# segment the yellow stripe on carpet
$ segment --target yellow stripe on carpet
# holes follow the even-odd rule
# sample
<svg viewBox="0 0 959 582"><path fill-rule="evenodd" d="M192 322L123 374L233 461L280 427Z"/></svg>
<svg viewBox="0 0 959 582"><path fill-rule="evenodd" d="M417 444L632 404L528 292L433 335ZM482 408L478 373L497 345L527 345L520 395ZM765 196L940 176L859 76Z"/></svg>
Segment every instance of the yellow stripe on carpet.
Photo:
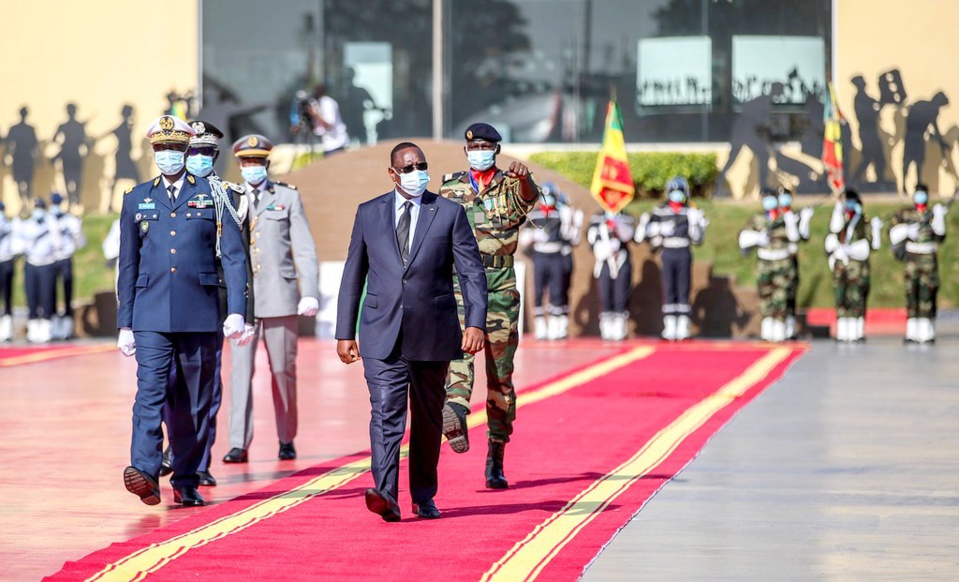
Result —
<svg viewBox="0 0 959 582"><path fill-rule="evenodd" d="M342 486L369 471L371 466L371 458L367 457L330 471L296 488L263 501L231 515L227 516L169 540L153 544L109 565L87 580L92 581L131 581L142 580L193 548L197 548L235 533L294 507L310 499ZM529 392L521 394L517 407L531 404L555 396L652 355L655 351L654 347L642 346L587 367ZM469 415L469 425L475 427L485 423L487 418L484 410ZM401 458L408 456L408 444L401 448Z"/></svg>
<svg viewBox="0 0 959 582"><path fill-rule="evenodd" d="M681 416L660 431L631 458L584 490L559 511L544 521L519 542L482 577L483 582L530 580L535 579L552 558L590 522L622 493L666 459L683 441L728 404L764 378L794 352L788 348L774 348L744 371L717 391L686 410Z"/></svg>

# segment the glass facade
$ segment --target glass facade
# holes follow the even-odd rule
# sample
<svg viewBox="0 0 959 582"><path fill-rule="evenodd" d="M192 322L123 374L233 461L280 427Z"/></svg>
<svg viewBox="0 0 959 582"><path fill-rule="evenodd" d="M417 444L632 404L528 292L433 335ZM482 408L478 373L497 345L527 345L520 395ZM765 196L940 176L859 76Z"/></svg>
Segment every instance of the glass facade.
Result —
<svg viewBox="0 0 959 582"><path fill-rule="evenodd" d="M721 142L729 140L735 119L758 97L773 95L769 136L773 141L802 140L818 112L820 120L831 51L831 0L435 0L442 1L443 136L459 139L465 126L477 119L492 122L510 142L594 143L600 141L606 101L614 93L622 108L629 142ZM354 144L372 143L378 140L433 135L433 0L286 0L268 5L250 0L202 0L203 91L204 111L216 112L232 132L260 131L280 142L294 140L289 132L297 91L323 83L338 102Z"/></svg>

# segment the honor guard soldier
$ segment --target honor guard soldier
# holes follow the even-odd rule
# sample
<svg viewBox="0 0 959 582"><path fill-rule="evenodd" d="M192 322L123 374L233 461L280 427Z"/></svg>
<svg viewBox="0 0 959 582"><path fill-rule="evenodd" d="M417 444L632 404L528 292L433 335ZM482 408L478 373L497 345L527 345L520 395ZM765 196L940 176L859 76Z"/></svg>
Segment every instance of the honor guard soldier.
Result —
<svg viewBox="0 0 959 582"><path fill-rule="evenodd" d="M254 323L244 334L253 340L247 345L238 345L232 350L231 403L229 419L231 449L222 460L227 463L244 463L248 461L248 449L253 438L252 405L252 383L256 350L262 334L269 358L279 449L278 455L281 460L296 459L294 441L297 431L297 381L296 368L298 315L314 317L319 310L318 267L315 245L298 191L293 186L268 179L269 155L274 145L265 136L253 134L241 138L233 144L233 152L239 163L249 207L250 252L254 293Z"/></svg>
<svg viewBox="0 0 959 582"><path fill-rule="evenodd" d="M509 486L503 470L504 451L512 433L516 406L513 380L514 358L519 339L518 333L520 297L514 269L514 258L518 245L519 231L541 194L526 165L513 161L505 172L496 166L496 157L500 152L501 135L492 125L476 122L466 129L464 151L471 168L445 176L438 194L464 206L484 263L488 285L488 305L485 344L487 379L488 451L485 475L487 488L504 489ZM469 449L467 419L474 380L474 357L469 354L451 363L444 414L444 434L455 452L462 453ZM465 323L463 300L457 279L454 285L461 326Z"/></svg>
<svg viewBox="0 0 959 582"><path fill-rule="evenodd" d="M635 223L632 217L621 213L599 212L592 217L586 233L587 241L592 246L595 262L593 274L598 281L601 306L599 323L601 336L604 340L621 341L628 335L629 301L632 291L632 266L628 244L635 237Z"/></svg>
<svg viewBox="0 0 959 582"><path fill-rule="evenodd" d="M789 190L781 188L778 195L779 213L790 220L797 220L793 217L798 215L799 242L789 242L789 247L792 272L791 284L787 294L786 333L786 339L796 339L796 312L800 273L798 252L800 243L810 240L810 222L815 210L810 207L806 207L795 213L792 208L793 196Z"/></svg>
<svg viewBox="0 0 959 582"><path fill-rule="evenodd" d="M14 271L16 254L14 250L14 243L15 229L18 225L19 220L15 221L6 216L4 203L0 200L0 300L2 304L0 314L0 342L10 341L13 335L12 300Z"/></svg>
<svg viewBox="0 0 959 582"><path fill-rule="evenodd" d="M47 210L47 204L43 198L37 197L34 201L34 208L30 217L20 223L14 243L16 252L25 254L24 280L26 296L29 312L26 339L32 343L46 343L52 339L52 319L56 313L55 279L57 255L60 245L60 235L56 220Z"/></svg>
<svg viewBox="0 0 959 582"><path fill-rule="evenodd" d="M701 245L708 223L702 211L689 204L690 190L687 180L680 175L670 180L667 186L667 201L653 209L651 213L642 215L635 236L636 243L647 239L654 249L662 249L661 264L664 289L662 338L671 341L681 341L690 338L690 295L692 260L691 245Z"/></svg>
<svg viewBox="0 0 959 582"><path fill-rule="evenodd" d="M935 341L935 320L937 312L937 294L940 283L937 257L939 244L945 239L947 207L938 203L930 209L928 189L924 184L918 184L913 195L913 205L898 211L891 220L890 239L897 257L905 261L905 289L907 308L907 327L905 339L906 343L931 343Z"/></svg>
<svg viewBox="0 0 959 582"><path fill-rule="evenodd" d="M793 212L786 215L780 213L777 193L767 188L762 190L763 213L753 216L739 234L739 246L745 253L756 247L758 259L758 279L757 283L762 321L760 336L764 341L781 342L787 338L786 331L787 303L789 290L792 283L793 270L788 243L800 241L798 218Z"/></svg>
<svg viewBox="0 0 959 582"><path fill-rule="evenodd" d="M242 186L221 180L214 170L214 166L220 154L219 143L224 136L223 132L210 123L199 120L188 122L195 134L190 140L186 158L186 168L189 173L197 177L207 178L212 188L227 204L216 206L217 220L235 220L241 229L247 258L247 310L244 316L247 322L253 322L252 273L249 251L248 202L242 194ZM224 338L221 327L218 332L214 386L210 414L210 437L198 471L200 486L214 486L218 483L210 471L211 450L215 443L217 423L216 419L222 400L222 355ZM171 450L169 446L165 451L160 473L162 477L172 471ZM227 301L226 290L220 287L220 309L223 314L227 314ZM252 339L252 333L236 340L246 346ZM217 274L222 280L223 274L222 264L217 260Z"/></svg>
<svg viewBox="0 0 959 582"><path fill-rule="evenodd" d="M215 376L219 326L227 338L239 337L244 330L246 262L240 228L231 216L218 217L218 207L225 202L206 178L196 177L185 170L185 154L195 130L178 118L166 114L152 123L147 132L161 175L130 190L124 196L120 220L120 245L118 287L118 347L126 356L135 356L138 365L130 465L123 474L125 487L149 506L160 503L158 480L162 459L161 421L165 402L169 402L168 427L172 451L174 502L190 506L206 504L198 492L200 462L206 453ZM220 312L219 288L226 285L228 316ZM217 273L217 248L223 271L222 279Z"/></svg>
<svg viewBox="0 0 959 582"><path fill-rule="evenodd" d="M573 265L572 248L580 242L583 217L582 210L573 210L554 184L543 184L540 205L528 213L528 221L520 232L519 246L531 256L533 264L534 292L534 337L539 340L545 339L554 340L568 337L568 294ZM549 310L544 305L544 296L548 292Z"/></svg>
<svg viewBox="0 0 959 582"><path fill-rule="evenodd" d="M836 202L829 224L829 233L824 240L830 269L833 275L837 319L836 340L842 342L864 342L864 321L870 285L870 266L869 259L871 250L879 250L882 221L877 217L867 220L859 194L852 190L845 190L844 199Z"/></svg>
<svg viewBox="0 0 959 582"><path fill-rule="evenodd" d="M51 209L50 213L59 230L59 244L56 256L54 285L55 287L54 298L56 306L56 297L62 287L64 310L62 314L58 313L52 317L52 338L58 340L64 340L72 338L74 334L74 323L72 302L73 292L73 257L76 251L86 245L86 239L82 229L82 223L80 218L71 212L63 212L61 206L64 201L63 197L58 193L53 193L51 197Z"/></svg>

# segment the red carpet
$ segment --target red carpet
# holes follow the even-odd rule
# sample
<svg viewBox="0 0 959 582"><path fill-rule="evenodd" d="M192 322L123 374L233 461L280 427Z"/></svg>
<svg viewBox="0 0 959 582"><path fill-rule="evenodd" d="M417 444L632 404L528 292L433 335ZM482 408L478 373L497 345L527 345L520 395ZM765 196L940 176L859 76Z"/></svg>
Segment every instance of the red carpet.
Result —
<svg viewBox="0 0 959 582"><path fill-rule="evenodd" d="M102 352L116 349L115 345L102 343L86 345L65 344L55 345L20 347L21 346L0 347L0 367L4 367L41 362L57 358Z"/></svg>
<svg viewBox="0 0 959 582"><path fill-rule="evenodd" d="M377 579L382 580L452 579L457 580L574 580L613 536L663 484L676 475L736 412L782 375L805 348L726 343L694 343L675 346L654 344L634 346L615 356L522 391L514 439L507 447L506 472L512 486L504 492L484 489L485 431L481 426L471 431L472 450L460 456L443 447L437 503L444 516L435 522L412 518L402 471L400 503L405 518L398 524L386 524L364 508L363 491L372 485L366 452L331 462L279 481L258 493L198 510L193 517L66 564L54 579L151 580ZM482 421L482 412L473 412L470 422Z"/></svg>

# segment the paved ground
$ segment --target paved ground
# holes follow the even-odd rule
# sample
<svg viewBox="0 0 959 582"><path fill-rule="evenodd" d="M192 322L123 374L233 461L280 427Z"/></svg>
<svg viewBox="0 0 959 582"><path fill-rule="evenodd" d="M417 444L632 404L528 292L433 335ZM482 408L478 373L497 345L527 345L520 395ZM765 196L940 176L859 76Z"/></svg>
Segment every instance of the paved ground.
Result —
<svg viewBox="0 0 959 582"><path fill-rule="evenodd" d="M941 322L939 343L934 347L903 346L899 339L885 338L852 347L819 340L785 377L735 418L674 481L666 485L609 545L585 573L583 581L640 580L959 580L959 326L954 319Z"/></svg>

